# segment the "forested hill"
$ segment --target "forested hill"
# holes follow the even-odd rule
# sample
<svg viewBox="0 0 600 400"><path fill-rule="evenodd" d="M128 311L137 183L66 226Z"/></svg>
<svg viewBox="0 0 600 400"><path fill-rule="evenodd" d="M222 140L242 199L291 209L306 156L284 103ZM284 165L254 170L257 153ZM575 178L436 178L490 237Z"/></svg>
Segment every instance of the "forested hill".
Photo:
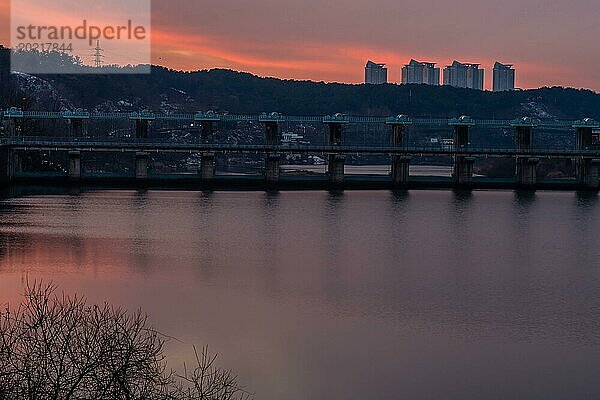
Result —
<svg viewBox="0 0 600 400"><path fill-rule="evenodd" d="M572 119L590 117L600 120L600 94L587 90L553 88L497 93L447 87L436 87L420 85L351 85L261 78L250 74L218 69L208 71L180 72L154 66L150 75L38 75L13 74L15 83L26 96L35 96L34 100L24 104L25 108L41 108L63 109L79 107L94 111L126 111L149 109L159 112L194 112L198 110L211 110L234 113L257 113L275 111L290 115L323 115L340 112L356 115L386 116L402 113L417 117L452 117L464 114L477 118L513 118L517 116L530 116L555 119Z"/></svg>

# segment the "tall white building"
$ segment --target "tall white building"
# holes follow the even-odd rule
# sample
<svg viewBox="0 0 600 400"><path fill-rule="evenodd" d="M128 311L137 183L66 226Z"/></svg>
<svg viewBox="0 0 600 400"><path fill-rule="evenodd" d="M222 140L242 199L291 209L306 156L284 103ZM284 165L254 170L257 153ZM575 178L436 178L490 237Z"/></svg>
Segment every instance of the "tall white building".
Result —
<svg viewBox="0 0 600 400"><path fill-rule="evenodd" d="M365 67L365 84L387 84L387 69L384 64L380 63L376 63L369 60Z"/></svg>
<svg viewBox="0 0 600 400"><path fill-rule="evenodd" d="M426 84L439 86L440 82L440 68L435 68L435 63L425 62L420 62L413 59L402 68L402 84Z"/></svg>
<svg viewBox="0 0 600 400"><path fill-rule="evenodd" d="M479 64L466 63L461 63L455 60L452 65L448 66L444 69L443 76L444 85L447 85L456 87L483 90L484 80L484 70L480 68Z"/></svg>
<svg viewBox="0 0 600 400"><path fill-rule="evenodd" d="M508 64L503 64L496 62L494 66L493 75L493 92L513 90L515 89L515 70L512 65Z"/></svg>

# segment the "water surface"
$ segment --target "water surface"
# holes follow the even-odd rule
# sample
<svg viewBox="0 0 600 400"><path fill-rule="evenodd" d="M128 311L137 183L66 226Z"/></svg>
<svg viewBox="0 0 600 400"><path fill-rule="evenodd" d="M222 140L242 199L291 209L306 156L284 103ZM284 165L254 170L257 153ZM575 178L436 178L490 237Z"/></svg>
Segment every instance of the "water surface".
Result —
<svg viewBox="0 0 600 400"><path fill-rule="evenodd" d="M340 399L588 399L600 397L600 220L600 205L596 196L553 192L530 194L479 191L468 193L447 191L375 192L284 192L277 194L234 192L165 192L108 191L69 195L15 197L0 201L0 303L16 301L26 278L52 280L66 290L84 293L94 302L106 300L132 308L142 307L160 330L181 340L168 345L169 355L177 363L190 360L190 346L208 344L221 355L221 364L234 369L259 400Z"/></svg>

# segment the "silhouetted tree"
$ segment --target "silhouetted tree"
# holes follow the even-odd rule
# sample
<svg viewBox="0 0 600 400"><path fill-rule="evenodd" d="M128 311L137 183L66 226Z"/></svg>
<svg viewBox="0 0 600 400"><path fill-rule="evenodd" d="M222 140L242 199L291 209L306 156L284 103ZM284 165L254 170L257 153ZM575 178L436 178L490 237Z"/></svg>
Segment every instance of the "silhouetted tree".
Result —
<svg viewBox="0 0 600 400"><path fill-rule="evenodd" d="M78 296L58 295L55 286L36 283L27 285L23 301L16 310L7 306L0 314L0 399L23 399L27 400L50 399L153 399L168 400L191 399L231 400L249 398L248 394L240 387L231 372L214 366L216 356L210 356L206 347L200 356L196 353L197 364L192 371L178 374L168 368L163 349L165 341L162 335L149 325L147 316L141 312L129 313L120 308L105 304L101 306L88 305L85 298Z"/></svg>
<svg viewBox="0 0 600 400"><path fill-rule="evenodd" d="M210 355L208 351L208 346L203 348L201 354L198 353L195 347L196 365L194 369L189 372L186 367L183 375L176 375L179 380L179 384L177 398L193 400L208 400L217 399L224 400L249 399L251 395L237 384L237 376L233 375L232 371L223 369L215 365L217 355Z"/></svg>

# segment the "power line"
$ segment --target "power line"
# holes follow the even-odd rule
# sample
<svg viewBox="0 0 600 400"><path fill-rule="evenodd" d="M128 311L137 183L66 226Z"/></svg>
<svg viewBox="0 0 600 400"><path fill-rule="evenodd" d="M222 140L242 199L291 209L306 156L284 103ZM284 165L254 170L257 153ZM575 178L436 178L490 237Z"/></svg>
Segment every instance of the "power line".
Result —
<svg viewBox="0 0 600 400"><path fill-rule="evenodd" d="M105 50L101 48L99 44L99 41L97 41L97 44L95 48L94 47L95 52L92 56L94 57L94 66L97 68L102 67L103 63L104 63L103 58L105 58L105 56L101 53Z"/></svg>

